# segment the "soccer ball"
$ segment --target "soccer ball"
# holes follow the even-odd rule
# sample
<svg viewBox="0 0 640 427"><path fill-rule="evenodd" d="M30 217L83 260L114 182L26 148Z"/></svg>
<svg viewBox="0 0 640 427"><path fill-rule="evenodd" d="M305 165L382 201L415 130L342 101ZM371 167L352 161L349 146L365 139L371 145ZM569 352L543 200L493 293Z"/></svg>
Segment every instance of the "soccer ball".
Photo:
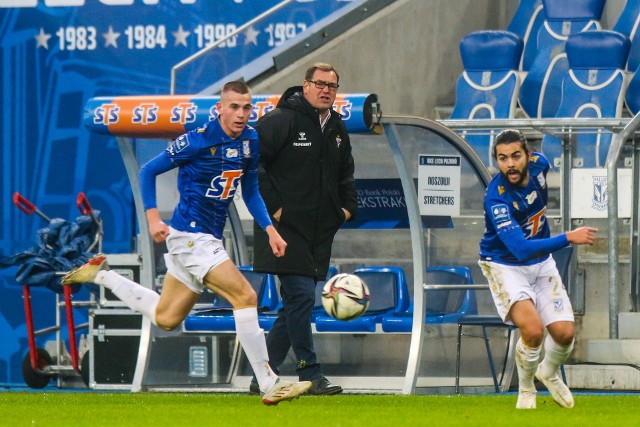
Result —
<svg viewBox="0 0 640 427"><path fill-rule="evenodd" d="M370 293L367 285L358 276L344 273L332 277L324 285L322 296L322 303L325 310L330 316L337 319L346 321L355 319L362 315L367 309L369 305Z"/></svg>

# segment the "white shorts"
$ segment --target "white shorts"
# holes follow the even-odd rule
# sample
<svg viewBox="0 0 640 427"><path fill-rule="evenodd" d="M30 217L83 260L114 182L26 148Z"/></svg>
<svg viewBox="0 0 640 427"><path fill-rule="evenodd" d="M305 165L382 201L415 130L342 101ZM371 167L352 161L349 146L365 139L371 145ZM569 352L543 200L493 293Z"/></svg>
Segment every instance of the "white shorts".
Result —
<svg viewBox="0 0 640 427"><path fill-rule="evenodd" d="M230 259L221 241L210 234L182 232L170 227L170 233L166 240L168 252L164 257L168 272L193 291L199 294L205 289L204 278L209 271L229 259Z"/></svg>
<svg viewBox="0 0 640 427"><path fill-rule="evenodd" d="M538 311L545 327L552 323L559 321L574 321L573 310L565 288L556 266L554 258L550 256L547 260L528 266L511 266L488 261L478 261L483 274L488 280L495 305L499 315L507 324L514 324L511 320L506 319L510 309L518 301L531 299Z"/></svg>

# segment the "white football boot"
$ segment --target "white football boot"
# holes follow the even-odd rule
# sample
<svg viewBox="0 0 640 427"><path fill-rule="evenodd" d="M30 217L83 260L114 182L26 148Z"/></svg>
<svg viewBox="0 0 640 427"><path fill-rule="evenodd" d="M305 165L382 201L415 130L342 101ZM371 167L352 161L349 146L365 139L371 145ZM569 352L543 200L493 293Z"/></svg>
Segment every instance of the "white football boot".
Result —
<svg viewBox="0 0 640 427"><path fill-rule="evenodd" d="M518 397L516 405L516 409L536 409L536 394L537 394L535 389L531 390L527 390L519 389Z"/></svg>
<svg viewBox="0 0 640 427"><path fill-rule="evenodd" d="M277 381L271 389L264 393L262 397L262 402L267 405L276 405L282 401L291 400L298 397L308 391L312 384L310 381L291 382L278 379Z"/></svg>
<svg viewBox="0 0 640 427"><path fill-rule="evenodd" d="M540 371L539 367L535 374L535 376L539 381L543 383L550 393L555 402L559 405L565 408L570 409L574 407L574 400L570 390L563 382L556 373L552 378L544 378L540 375Z"/></svg>
<svg viewBox="0 0 640 427"><path fill-rule="evenodd" d="M86 263L69 271L61 280L61 284L64 286L83 283L93 283L98 272L109 267L106 262L106 256L103 254L99 254L94 256Z"/></svg>

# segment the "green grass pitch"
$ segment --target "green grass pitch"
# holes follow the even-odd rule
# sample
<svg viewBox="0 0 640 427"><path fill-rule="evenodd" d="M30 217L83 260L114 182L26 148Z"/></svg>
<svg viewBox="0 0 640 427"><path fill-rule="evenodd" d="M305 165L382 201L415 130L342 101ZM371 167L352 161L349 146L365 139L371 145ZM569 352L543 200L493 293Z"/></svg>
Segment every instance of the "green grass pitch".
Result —
<svg viewBox="0 0 640 427"><path fill-rule="evenodd" d="M256 426L265 427L278 426L331 427L368 426L529 426L636 426L640 417L640 395L626 394L579 394L575 395L576 407L571 410L559 408L547 393L539 393L536 410L515 410L515 393L499 395L425 396L369 395L344 395L325 397L304 396L291 402L283 402L276 406L269 407L262 404L258 397L238 394L164 393L142 393L44 392L0 392L0 426L190 426Z"/></svg>

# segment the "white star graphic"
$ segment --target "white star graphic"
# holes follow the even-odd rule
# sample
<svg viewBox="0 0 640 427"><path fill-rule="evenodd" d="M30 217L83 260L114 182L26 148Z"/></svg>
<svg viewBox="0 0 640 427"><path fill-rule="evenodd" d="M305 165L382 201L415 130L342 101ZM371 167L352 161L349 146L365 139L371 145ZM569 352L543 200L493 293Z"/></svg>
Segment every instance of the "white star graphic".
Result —
<svg viewBox="0 0 640 427"><path fill-rule="evenodd" d="M102 34L105 40L104 48L105 46L105 48L111 45L115 48L119 47L118 46L117 43L117 39L120 37L121 33L119 32L114 32L112 27L111 24L108 28L108 32Z"/></svg>
<svg viewBox="0 0 640 427"><path fill-rule="evenodd" d="M45 33L43 28L40 28L40 33L35 36L34 36L37 42L36 48L43 47L48 50L49 49L48 44L48 40L52 37L51 34Z"/></svg>
<svg viewBox="0 0 640 427"><path fill-rule="evenodd" d="M245 32L245 39L244 44L245 46L251 43L257 46L258 42L257 38L260 33L260 32L256 30L253 26L250 26Z"/></svg>
<svg viewBox="0 0 640 427"><path fill-rule="evenodd" d="M185 47L187 47L187 38L190 34L190 32L184 30L181 24L180 23L178 30L172 33L175 39L174 46L181 44Z"/></svg>

